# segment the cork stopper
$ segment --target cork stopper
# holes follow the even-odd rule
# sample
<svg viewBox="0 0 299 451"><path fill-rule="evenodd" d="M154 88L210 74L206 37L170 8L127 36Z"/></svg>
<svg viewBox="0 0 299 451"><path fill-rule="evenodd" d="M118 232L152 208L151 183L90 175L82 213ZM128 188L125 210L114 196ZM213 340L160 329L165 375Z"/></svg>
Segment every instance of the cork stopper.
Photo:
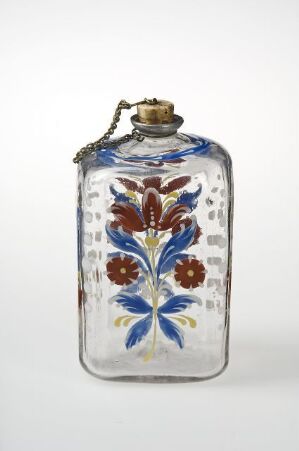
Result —
<svg viewBox="0 0 299 451"><path fill-rule="evenodd" d="M141 123L150 125L157 124L168 124L173 122L174 118L174 104L168 101L164 100L158 100L156 104L148 104L144 103L137 106L137 111L138 119Z"/></svg>

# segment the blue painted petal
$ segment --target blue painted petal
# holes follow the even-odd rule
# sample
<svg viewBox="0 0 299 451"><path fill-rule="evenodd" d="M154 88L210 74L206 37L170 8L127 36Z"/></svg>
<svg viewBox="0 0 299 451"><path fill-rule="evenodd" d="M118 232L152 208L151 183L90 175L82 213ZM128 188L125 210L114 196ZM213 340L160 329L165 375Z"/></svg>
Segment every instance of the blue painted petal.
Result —
<svg viewBox="0 0 299 451"><path fill-rule="evenodd" d="M152 324L152 317L153 319L152 313L150 313L144 318L138 321L130 328L126 337L125 344L127 349L129 349L140 342L148 333L150 331Z"/></svg>
<svg viewBox="0 0 299 451"><path fill-rule="evenodd" d="M126 252L132 253L137 255L141 257L144 262L151 272L151 266L148 257L143 248L131 235L125 232L121 227L117 229L112 229L108 223L106 226L106 232L109 239L112 244L117 248Z"/></svg>
<svg viewBox="0 0 299 451"><path fill-rule="evenodd" d="M176 204L183 204L188 206L191 210L191 211L195 209L197 206L198 202L198 198L202 191L202 186L201 184L196 192L190 193L186 191L183 191L183 192L177 199L175 203Z"/></svg>
<svg viewBox="0 0 299 451"><path fill-rule="evenodd" d="M176 295L167 300L165 303L158 308L158 312L164 314L171 314L180 312L184 310L190 305L199 301L199 300L196 296L190 295Z"/></svg>
<svg viewBox="0 0 299 451"><path fill-rule="evenodd" d="M122 290L119 294L111 298L111 301L115 301L125 309L131 313L138 314L144 314L152 312L152 306L151 306L147 303L145 299L138 295L133 293L129 293Z"/></svg>
<svg viewBox="0 0 299 451"><path fill-rule="evenodd" d="M173 269L177 262L177 260L183 260L188 258L189 256L194 257L196 256L188 254L182 253L177 253L179 254L175 254L169 258L161 265L160 272L161 274L167 272L171 271Z"/></svg>
<svg viewBox="0 0 299 451"><path fill-rule="evenodd" d="M173 235L165 245L160 255L157 267L157 276L159 277L161 270L162 266L174 255L179 253L190 245L193 241L197 223L194 218L191 225Z"/></svg>
<svg viewBox="0 0 299 451"><path fill-rule="evenodd" d="M160 313L158 313L159 324L161 329L167 338L168 338L173 341L181 348L183 348L184 344L184 342L183 331L175 324Z"/></svg>

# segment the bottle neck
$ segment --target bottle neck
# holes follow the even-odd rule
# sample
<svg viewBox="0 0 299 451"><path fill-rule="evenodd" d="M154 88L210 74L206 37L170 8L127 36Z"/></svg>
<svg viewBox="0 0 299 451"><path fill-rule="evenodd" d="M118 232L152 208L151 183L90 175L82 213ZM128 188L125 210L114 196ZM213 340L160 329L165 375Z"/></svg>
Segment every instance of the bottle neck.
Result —
<svg viewBox="0 0 299 451"><path fill-rule="evenodd" d="M131 117L131 121L135 129L139 131L140 134L146 137L159 138L163 138L171 136L176 134L177 130L181 127L184 121L182 117L177 115L173 115L173 118L171 122L163 123L158 123L152 124L141 122L139 117L137 114Z"/></svg>
<svg viewBox="0 0 299 451"><path fill-rule="evenodd" d="M179 133L175 133L168 136L160 136L162 135L156 137L143 135L144 139L140 141L133 140L125 144L122 144L119 148L119 152L127 156L149 156L176 150L187 147L191 142L189 137L185 135Z"/></svg>

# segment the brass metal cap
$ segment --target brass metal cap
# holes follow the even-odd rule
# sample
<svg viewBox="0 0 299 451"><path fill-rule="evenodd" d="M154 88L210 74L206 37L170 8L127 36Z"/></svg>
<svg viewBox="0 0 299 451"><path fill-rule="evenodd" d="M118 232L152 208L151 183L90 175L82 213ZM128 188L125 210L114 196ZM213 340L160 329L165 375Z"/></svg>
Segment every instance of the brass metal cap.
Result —
<svg viewBox="0 0 299 451"><path fill-rule="evenodd" d="M144 103L137 106L137 111L139 122L150 125L155 124L167 124L173 122L174 118L174 104L168 101L164 100L158 100L157 104L148 104Z"/></svg>

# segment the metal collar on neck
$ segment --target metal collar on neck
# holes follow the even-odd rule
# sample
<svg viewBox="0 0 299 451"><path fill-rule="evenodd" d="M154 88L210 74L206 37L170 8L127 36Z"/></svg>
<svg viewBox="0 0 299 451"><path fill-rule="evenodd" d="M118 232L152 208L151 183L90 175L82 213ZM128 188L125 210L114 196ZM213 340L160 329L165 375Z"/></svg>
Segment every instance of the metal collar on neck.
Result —
<svg viewBox="0 0 299 451"><path fill-rule="evenodd" d="M178 129L182 126L184 120L181 116L177 115L173 115L172 122L166 123L150 124L141 122L138 115L136 114L131 117L131 121L135 129L139 131L142 135L146 136L155 137L164 137L169 136L176 133Z"/></svg>

